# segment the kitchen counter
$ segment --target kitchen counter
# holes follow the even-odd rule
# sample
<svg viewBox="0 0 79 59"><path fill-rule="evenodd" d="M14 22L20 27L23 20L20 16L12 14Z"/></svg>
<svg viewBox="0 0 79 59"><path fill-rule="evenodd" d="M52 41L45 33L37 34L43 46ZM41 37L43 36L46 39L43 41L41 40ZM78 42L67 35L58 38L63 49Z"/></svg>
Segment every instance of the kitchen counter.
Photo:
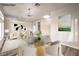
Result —
<svg viewBox="0 0 79 59"><path fill-rule="evenodd" d="M65 56L79 56L79 42L62 42L61 45L61 54Z"/></svg>
<svg viewBox="0 0 79 59"><path fill-rule="evenodd" d="M62 42L61 45L67 46L75 49L79 50L79 42Z"/></svg>

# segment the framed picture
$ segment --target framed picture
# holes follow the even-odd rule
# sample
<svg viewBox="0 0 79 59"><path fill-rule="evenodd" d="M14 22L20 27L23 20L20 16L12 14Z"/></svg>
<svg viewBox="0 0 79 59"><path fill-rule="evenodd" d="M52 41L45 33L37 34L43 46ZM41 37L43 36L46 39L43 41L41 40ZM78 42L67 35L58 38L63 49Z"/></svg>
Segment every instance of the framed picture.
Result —
<svg viewBox="0 0 79 59"><path fill-rule="evenodd" d="M72 19L71 21L71 15L68 14L68 15L59 16L59 17L58 21L59 19L58 24L58 31L71 31L71 23Z"/></svg>
<svg viewBox="0 0 79 59"><path fill-rule="evenodd" d="M26 30L26 27L22 24L14 24L15 29L16 31L21 30Z"/></svg>

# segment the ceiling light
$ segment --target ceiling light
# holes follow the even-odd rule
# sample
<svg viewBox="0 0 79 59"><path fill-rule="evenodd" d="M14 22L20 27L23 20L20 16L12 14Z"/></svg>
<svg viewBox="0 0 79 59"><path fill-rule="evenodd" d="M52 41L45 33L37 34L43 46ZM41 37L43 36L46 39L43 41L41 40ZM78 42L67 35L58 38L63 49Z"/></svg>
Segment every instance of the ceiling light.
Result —
<svg viewBox="0 0 79 59"><path fill-rule="evenodd" d="M27 15L29 17L31 17L32 16L31 11L31 9L30 8L26 9L28 10Z"/></svg>
<svg viewBox="0 0 79 59"><path fill-rule="evenodd" d="M50 18L50 16L49 15L45 15L45 16L42 17L44 18Z"/></svg>

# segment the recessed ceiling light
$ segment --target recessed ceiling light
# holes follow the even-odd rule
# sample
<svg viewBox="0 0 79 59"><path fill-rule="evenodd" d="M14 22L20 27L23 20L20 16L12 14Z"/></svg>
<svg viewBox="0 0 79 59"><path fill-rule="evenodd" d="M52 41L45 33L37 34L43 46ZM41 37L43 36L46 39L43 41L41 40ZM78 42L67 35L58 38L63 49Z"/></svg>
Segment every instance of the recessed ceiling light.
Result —
<svg viewBox="0 0 79 59"><path fill-rule="evenodd" d="M45 15L45 16L42 17L44 18L49 18L50 16L49 15Z"/></svg>

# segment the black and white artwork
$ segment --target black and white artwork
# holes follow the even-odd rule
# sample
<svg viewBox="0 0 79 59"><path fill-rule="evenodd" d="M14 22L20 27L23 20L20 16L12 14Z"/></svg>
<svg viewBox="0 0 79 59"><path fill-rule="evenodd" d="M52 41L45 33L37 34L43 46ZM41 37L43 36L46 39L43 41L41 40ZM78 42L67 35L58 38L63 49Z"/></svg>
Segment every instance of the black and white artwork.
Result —
<svg viewBox="0 0 79 59"><path fill-rule="evenodd" d="M16 25L18 24L14 24L14 27L18 26Z"/></svg>
<svg viewBox="0 0 79 59"><path fill-rule="evenodd" d="M15 29L16 31L21 30L26 30L26 28L21 24L14 24Z"/></svg>

